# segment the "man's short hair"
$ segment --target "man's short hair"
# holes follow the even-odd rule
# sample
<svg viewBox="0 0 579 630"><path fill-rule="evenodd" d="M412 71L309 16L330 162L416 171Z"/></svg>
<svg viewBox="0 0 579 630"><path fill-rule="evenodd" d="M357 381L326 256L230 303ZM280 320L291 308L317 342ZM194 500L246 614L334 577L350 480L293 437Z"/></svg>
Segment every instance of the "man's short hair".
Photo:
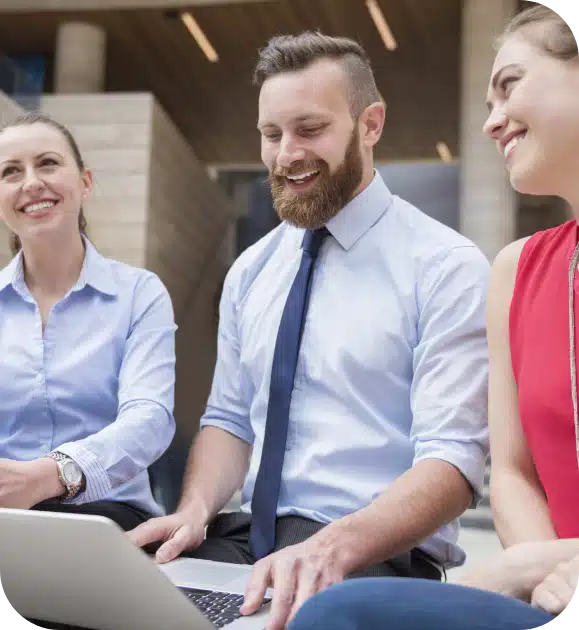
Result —
<svg viewBox="0 0 579 630"><path fill-rule="evenodd" d="M319 32L306 31L298 35L286 35L273 37L261 51L254 73L254 84L261 87L266 80L278 74L305 69L317 61L324 59L336 60L343 67L348 83L350 109L355 120L371 104L382 100L375 81L369 57L361 45L349 38L327 36Z"/></svg>

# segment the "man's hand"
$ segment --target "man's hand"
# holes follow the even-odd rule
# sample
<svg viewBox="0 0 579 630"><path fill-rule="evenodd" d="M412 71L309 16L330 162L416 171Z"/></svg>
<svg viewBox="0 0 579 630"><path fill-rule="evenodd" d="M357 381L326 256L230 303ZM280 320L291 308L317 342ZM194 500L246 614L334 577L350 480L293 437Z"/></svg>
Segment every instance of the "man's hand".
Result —
<svg viewBox="0 0 579 630"><path fill-rule="evenodd" d="M559 564L552 573L551 573L534 589L531 602L533 606L540 608L554 615L558 615L567 607L576 591L579 580L579 556L573 560Z"/></svg>
<svg viewBox="0 0 579 630"><path fill-rule="evenodd" d="M155 558L158 563L166 563L176 558L185 551L191 551L195 549L203 542L205 533L205 520L202 515L192 510L183 510L171 515L152 519L140 525L128 533L130 540L140 548L158 542L163 542L156 553Z"/></svg>
<svg viewBox="0 0 579 630"><path fill-rule="evenodd" d="M343 580L345 576L345 566L339 555L328 547L322 547L313 538L302 543L288 547L265 558L256 563L246 590L244 603L241 609L242 615L250 615L256 612L262 604L267 587L274 587L270 616L268 621L267 630L283 630L292 619L305 601L313 595Z"/></svg>
<svg viewBox="0 0 579 630"><path fill-rule="evenodd" d="M0 508L28 509L42 501L62 495L66 491L59 478L56 462L50 458L42 458L31 461L17 461L6 459L0 459Z"/></svg>

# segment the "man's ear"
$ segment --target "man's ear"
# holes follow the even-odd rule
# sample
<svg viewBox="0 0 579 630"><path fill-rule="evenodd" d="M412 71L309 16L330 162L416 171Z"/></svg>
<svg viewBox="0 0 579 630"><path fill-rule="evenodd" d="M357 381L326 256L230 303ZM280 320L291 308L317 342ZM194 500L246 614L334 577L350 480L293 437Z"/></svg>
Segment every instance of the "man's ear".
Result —
<svg viewBox="0 0 579 630"><path fill-rule="evenodd" d="M380 139L384 127L386 108L384 103L380 102L376 102L368 106L360 116L360 134L362 146L370 148L374 147Z"/></svg>

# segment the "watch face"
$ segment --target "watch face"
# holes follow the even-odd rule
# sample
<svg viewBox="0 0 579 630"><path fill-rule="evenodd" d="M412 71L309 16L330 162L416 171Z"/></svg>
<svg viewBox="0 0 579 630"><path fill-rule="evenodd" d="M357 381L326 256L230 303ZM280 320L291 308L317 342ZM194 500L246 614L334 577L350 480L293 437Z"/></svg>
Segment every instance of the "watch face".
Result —
<svg viewBox="0 0 579 630"><path fill-rule="evenodd" d="M67 483L72 484L77 484L81 483L82 479L82 471L75 462L71 461L67 461L63 463L62 469L62 473Z"/></svg>

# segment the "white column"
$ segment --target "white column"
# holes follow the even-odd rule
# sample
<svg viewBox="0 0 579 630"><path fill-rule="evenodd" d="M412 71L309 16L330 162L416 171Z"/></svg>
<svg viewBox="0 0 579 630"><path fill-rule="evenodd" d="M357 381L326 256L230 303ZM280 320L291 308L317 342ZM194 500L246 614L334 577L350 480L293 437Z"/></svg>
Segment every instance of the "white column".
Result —
<svg viewBox="0 0 579 630"><path fill-rule="evenodd" d="M504 163L495 146L482 132L482 126L488 114L485 104L488 83L495 56L494 40L502 31L507 21L515 12L516 0L463 0L461 92L460 173L460 231L476 243L491 260L508 243L516 238L517 198L509 183Z"/></svg>
<svg viewBox="0 0 579 630"><path fill-rule="evenodd" d="M76 22L69 22L61 25L58 29L56 47L55 70L55 93L97 93L102 91L104 87L106 58L106 36L103 29L92 24Z"/></svg>

